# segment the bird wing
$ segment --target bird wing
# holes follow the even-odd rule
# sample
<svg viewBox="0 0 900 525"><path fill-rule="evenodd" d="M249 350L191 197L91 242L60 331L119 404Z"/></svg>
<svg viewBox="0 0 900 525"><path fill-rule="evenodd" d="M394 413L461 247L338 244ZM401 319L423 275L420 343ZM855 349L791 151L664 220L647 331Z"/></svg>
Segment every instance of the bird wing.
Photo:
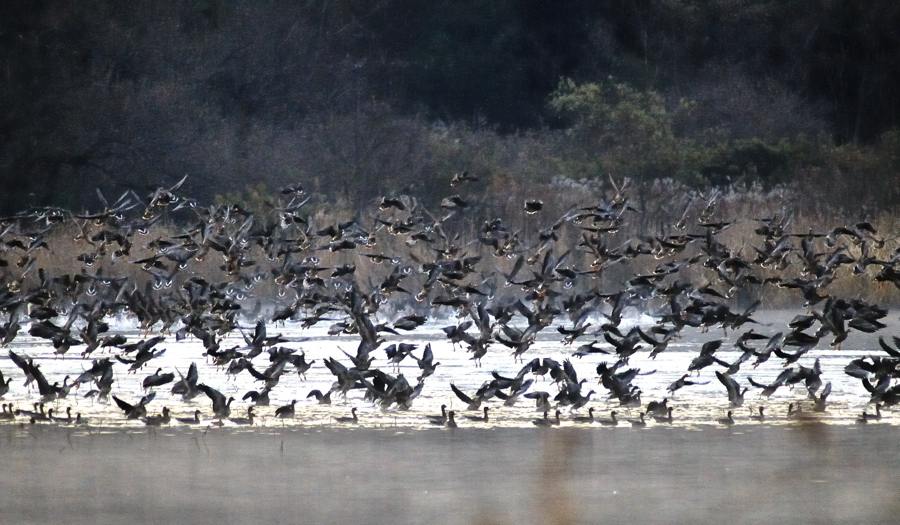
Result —
<svg viewBox="0 0 900 525"><path fill-rule="evenodd" d="M459 399L468 404L472 403L472 399L460 390L452 382L450 385L452 390L456 395Z"/></svg>

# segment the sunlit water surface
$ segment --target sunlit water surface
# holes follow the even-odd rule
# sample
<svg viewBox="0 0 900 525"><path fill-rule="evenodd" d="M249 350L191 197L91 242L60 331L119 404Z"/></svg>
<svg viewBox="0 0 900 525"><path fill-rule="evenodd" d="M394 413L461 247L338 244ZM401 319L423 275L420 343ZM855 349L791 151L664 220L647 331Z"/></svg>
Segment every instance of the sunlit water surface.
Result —
<svg viewBox="0 0 900 525"><path fill-rule="evenodd" d="M349 416L351 407L358 408L359 426L432 428L425 416L439 414L442 403L457 411L459 427L531 427L533 419L540 417L532 400L523 397L511 408L495 397L484 404L491 407L489 423L470 421L465 415L480 416L481 412L469 411L450 389L450 382L469 394L491 379L491 372L513 377L522 367L505 346L493 344L478 368L466 351L450 344L441 328L456 323L455 318L435 319L400 337L384 333L387 343L373 353L376 358L372 366L396 375L382 348L395 341L419 345L413 353L420 356L425 343L431 343L438 366L409 410L384 410L363 399L364 390L352 390L345 400L335 393L332 405L325 406L306 396L314 389L327 392L335 380L322 361L331 356L351 367L342 349L354 355L359 339L355 336L329 336L326 323L302 330L299 324L267 325L268 335L280 334L295 341L280 345L305 352L307 360L316 361L304 377L288 371L270 394L271 406L255 408L256 426L352 426L334 421L334 417ZM671 425L706 428L727 414L728 402L725 388L715 377L715 365L690 378L701 383L669 393L667 387L684 374L703 343L720 338L727 339L715 356L732 363L741 353L732 345L737 336L750 328L767 335L786 330L786 324L797 311L766 311L753 316L760 322L726 335L720 328L706 333L689 328L652 361L644 349L631 357L628 365L642 372L634 382L642 391L642 405L668 397L675 420ZM185 373L192 362L199 367L199 381L237 399L232 405L232 416L245 416L249 401L240 401L246 392L261 389L262 384L245 371L233 377L204 357L202 343L192 337L178 342L172 333L155 348L167 350L137 373L127 373L127 366L116 362L113 395L132 403L145 394L140 382L158 368ZM888 319L889 326L879 334L852 333L839 349L829 348L825 340L795 364L810 367L819 358L823 384L830 382L832 389L826 413L814 414L818 421L833 424L854 424L863 410L875 411L861 382L843 371L852 358L886 354L878 347L877 337L898 334L898 322ZM523 358L526 363L534 357L550 357L560 362L569 358L581 379L587 379L582 391L596 390L587 406L575 412L562 406L562 426L578 424L570 419L575 415L587 415L588 407L594 407L597 418L608 418L610 410L618 411L621 427L638 418L641 408L620 406L598 382L597 363L615 361L614 355L592 354L582 358L572 357L576 346L596 339L609 348L601 336L588 334L567 347L553 325L542 332ZM60 357L48 342L28 336L26 325L8 349L33 358L51 384L70 374L73 378L92 365L90 360L113 355L99 349L85 360L76 346ZM783 387L767 399L751 386L743 407L734 409L735 424L761 424L747 417L760 406L766 406L767 424L793 424L785 416L789 403L799 403L806 412L813 408L802 382L794 388ZM69 406L73 415L79 412L94 427L145 426L140 420L127 421L115 403L83 398L91 386L83 385L65 398L46 404L62 415ZM165 405L175 417L190 417L197 408L204 414L203 426L214 422L209 399L203 394L188 402L170 393L171 384L156 389L156 397L148 406L149 414L158 414ZM28 410L41 396L23 386L24 375L1 350L0 368L6 378L14 378L3 401ZM742 386L748 386L747 376L768 385L784 370L782 361L774 356L755 369L745 362L735 377ZM111 321L111 331L125 334L129 343L154 335L138 333L127 318ZM420 372L414 360L407 357L398 368L413 385ZM298 399L295 418L284 420L273 417L277 407ZM557 386L548 379L536 378L530 390L557 393ZM220 344L222 349L245 345L240 333L234 332ZM652 317L626 318L623 327L654 324ZM259 371L269 365L267 352L253 360ZM894 419L888 411L879 424L891 423ZM648 420L650 426L664 424ZM224 426L235 425L226 419Z"/></svg>

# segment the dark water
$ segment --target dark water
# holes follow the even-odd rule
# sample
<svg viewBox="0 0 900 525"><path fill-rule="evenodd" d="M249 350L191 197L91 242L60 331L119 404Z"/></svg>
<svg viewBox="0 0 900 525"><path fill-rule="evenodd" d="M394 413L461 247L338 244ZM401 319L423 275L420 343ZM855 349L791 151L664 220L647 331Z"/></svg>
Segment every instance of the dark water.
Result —
<svg viewBox="0 0 900 525"><path fill-rule="evenodd" d="M0 490L0 522L21 524L68 523L120 524L125 523L410 523L474 524L603 523L699 523L894 524L898 513L896 473L900 465L895 428L889 425L833 425L809 423L789 425L740 425L693 430L685 427L626 428L470 428L421 430L332 427L262 427L249 432L226 428L122 428L104 431L56 426L0 425L0 458L3 462Z"/></svg>

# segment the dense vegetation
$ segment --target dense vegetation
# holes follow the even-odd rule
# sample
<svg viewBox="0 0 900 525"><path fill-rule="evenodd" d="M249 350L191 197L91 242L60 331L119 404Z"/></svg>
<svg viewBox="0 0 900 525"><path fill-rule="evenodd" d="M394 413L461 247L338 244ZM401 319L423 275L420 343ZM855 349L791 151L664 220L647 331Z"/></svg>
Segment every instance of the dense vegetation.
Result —
<svg viewBox="0 0 900 525"><path fill-rule="evenodd" d="M835 218L865 218L896 207L900 158L900 5L890 0L851 1L630 0L545 2L535 0L383 1L314 0L305 2L185 0L166 2L9 2L0 8L0 101L0 209L7 214L31 206L57 205L80 209L96 206L95 186L110 194L174 183L189 174L185 190L199 198L265 202L274 189L299 180L315 196L311 205L336 202L346 209L361 209L382 195L414 190L426 206L438 206L449 174L466 169L488 183L488 190L472 203L488 213L503 209L510 197L544 196L562 183L608 185L608 176L632 179L643 202L662 178L702 190L714 186L782 188L796 212L826 211Z"/></svg>

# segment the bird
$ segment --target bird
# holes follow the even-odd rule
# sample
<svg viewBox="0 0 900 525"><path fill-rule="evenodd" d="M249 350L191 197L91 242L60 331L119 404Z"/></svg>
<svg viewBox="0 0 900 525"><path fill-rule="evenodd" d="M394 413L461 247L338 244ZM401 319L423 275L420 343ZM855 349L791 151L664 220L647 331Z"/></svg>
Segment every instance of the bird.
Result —
<svg viewBox="0 0 900 525"><path fill-rule="evenodd" d="M319 389L311 390L307 396L307 398L311 397L315 397L319 405L331 405L331 390L327 391L324 395Z"/></svg>
<svg viewBox="0 0 900 525"><path fill-rule="evenodd" d="M457 424L455 420L455 411L451 411L447 412L447 419L444 425L448 428L457 428Z"/></svg>
<svg viewBox="0 0 900 525"><path fill-rule="evenodd" d="M155 392L142 397L136 404L132 405L115 396L112 396L115 402L121 410L123 410L127 419L139 419L147 416L147 410L146 405L155 398Z"/></svg>
<svg viewBox="0 0 900 525"><path fill-rule="evenodd" d="M359 422L358 418L356 414L357 408L352 406L351 411L351 417L335 417L334 420L338 423L354 423L354 424Z"/></svg>
<svg viewBox="0 0 900 525"><path fill-rule="evenodd" d="M599 419L597 420L601 425L606 426L618 426L617 411L610 411L610 419Z"/></svg>
<svg viewBox="0 0 900 525"><path fill-rule="evenodd" d="M229 421L237 425L243 425L254 426L254 421L255 415L253 411L255 406L248 406L247 409L247 417L235 417L229 418Z"/></svg>
<svg viewBox="0 0 900 525"><path fill-rule="evenodd" d="M437 416L425 416L432 425L442 425L447 422L447 405L441 405L441 415Z"/></svg>
<svg viewBox="0 0 900 525"><path fill-rule="evenodd" d="M730 408L736 408L742 406L744 401L744 395L749 388L750 387L744 387L742 391L737 381L730 375L717 371L715 372L717 379L726 387Z"/></svg>
<svg viewBox="0 0 900 525"><path fill-rule="evenodd" d="M659 423L666 423L671 424L674 420L672 413L673 411L673 407L667 407L667 413L665 416L657 415L654 416L654 420Z"/></svg>
<svg viewBox="0 0 900 525"><path fill-rule="evenodd" d="M532 424L539 427L547 427L556 426L560 425L560 419L559 417L561 413L558 409L555 413L555 418L552 419L548 417L549 412L544 412L544 417L541 419L536 419L532 420Z"/></svg>
<svg viewBox="0 0 900 525"><path fill-rule="evenodd" d="M201 416L201 412L199 409L194 411L193 417L176 417L176 421L183 424L202 424Z"/></svg>
<svg viewBox="0 0 900 525"><path fill-rule="evenodd" d="M640 420L629 420L629 422L633 428L642 428L647 426L645 419L645 414L646 413L642 412L639 415Z"/></svg>
<svg viewBox="0 0 900 525"><path fill-rule="evenodd" d="M590 407L588 410L588 416L577 416L573 418L573 421L580 423L593 423L595 419L594 418L594 407Z"/></svg>
<svg viewBox="0 0 900 525"><path fill-rule="evenodd" d="M736 422L734 421L732 411L729 410L726 417L717 419L717 423L728 426L732 425Z"/></svg>
<svg viewBox="0 0 900 525"><path fill-rule="evenodd" d="M471 420L469 421L483 422L487 423L489 421L488 414L490 407L485 406L482 407L483 411L483 416L477 416L465 415L466 419Z"/></svg>
<svg viewBox="0 0 900 525"><path fill-rule="evenodd" d="M155 373L144 378L142 385L143 389L146 390L150 388L167 384L174 381L174 373L161 373L163 369L162 368L158 368Z"/></svg>
<svg viewBox="0 0 900 525"><path fill-rule="evenodd" d="M213 413L220 421L229 417L231 410L230 405L234 400L233 396L226 399L221 392L204 384L197 384L197 389L198 389L209 397L212 402L212 407Z"/></svg>
<svg viewBox="0 0 900 525"><path fill-rule="evenodd" d="M751 415L749 416L751 420L758 421L756 422L761 422L765 421L765 417L764 412L765 406L758 406L758 414L754 414L752 408L750 409Z"/></svg>
<svg viewBox="0 0 900 525"><path fill-rule="evenodd" d="M170 417L169 410L167 407L163 407L161 415L151 416L147 416L141 420L148 426L159 426L169 424L171 418Z"/></svg>
<svg viewBox="0 0 900 525"><path fill-rule="evenodd" d="M296 400L292 400L289 404L278 407L275 412L275 416L282 419L293 418L295 417L295 406L297 402Z"/></svg>

